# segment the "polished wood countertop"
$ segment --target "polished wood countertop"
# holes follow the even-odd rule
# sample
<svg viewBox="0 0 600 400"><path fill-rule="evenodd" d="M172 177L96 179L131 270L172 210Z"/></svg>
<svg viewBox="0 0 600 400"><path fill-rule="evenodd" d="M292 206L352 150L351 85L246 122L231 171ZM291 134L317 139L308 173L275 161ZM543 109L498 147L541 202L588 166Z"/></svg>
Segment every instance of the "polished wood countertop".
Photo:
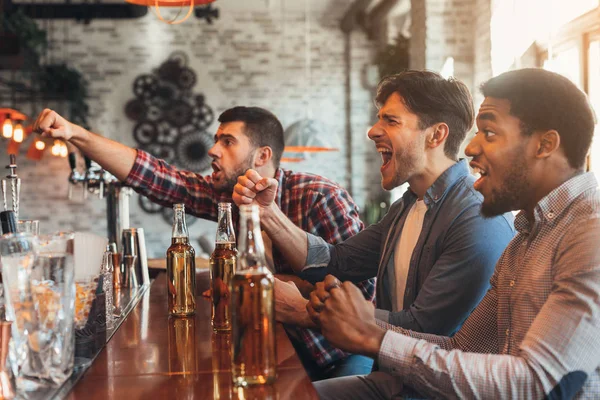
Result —
<svg viewBox="0 0 600 400"><path fill-rule="evenodd" d="M72 400L87 399L197 399L319 399L281 324L277 325L277 339L278 375L276 383L270 386L245 389L233 387L230 360L230 335L213 333L210 321L210 301L199 295L210 286L208 271L197 271L197 312L193 318L169 318L167 310L166 276L161 272L136 307L129 315L72 391L66 398Z"/></svg>

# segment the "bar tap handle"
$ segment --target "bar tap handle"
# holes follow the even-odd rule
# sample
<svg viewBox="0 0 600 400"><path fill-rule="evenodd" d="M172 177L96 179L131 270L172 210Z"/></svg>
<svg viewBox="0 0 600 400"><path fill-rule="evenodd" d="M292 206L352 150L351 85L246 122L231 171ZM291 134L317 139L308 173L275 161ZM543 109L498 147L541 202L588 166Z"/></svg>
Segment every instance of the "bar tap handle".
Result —
<svg viewBox="0 0 600 400"><path fill-rule="evenodd" d="M6 191L7 187L6 186L6 180L2 179L4 180L1 180L1 185L3 204L3 210L6 211L8 210L7 200Z"/></svg>
<svg viewBox="0 0 600 400"><path fill-rule="evenodd" d="M74 152L70 152L68 155L69 164L72 172L76 171L76 153Z"/></svg>
<svg viewBox="0 0 600 400"><path fill-rule="evenodd" d="M12 205L12 209L15 213L15 215L18 215L19 202L20 186L20 180L16 173L17 166L16 161L16 154L9 154L10 163L6 167L10 171L6 178L10 183L11 197Z"/></svg>
<svg viewBox="0 0 600 400"><path fill-rule="evenodd" d="M92 160L88 157L84 156L85 169L84 182L83 180L84 191L83 193L84 199L88 199L88 194L89 182L91 178L92 173L91 168L91 164Z"/></svg>
<svg viewBox="0 0 600 400"><path fill-rule="evenodd" d="M71 170L71 172L68 181L69 179L68 192L68 199L70 200L72 199L73 187L76 181L76 177L77 173L76 168L76 156L75 152L69 152L68 155L68 159Z"/></svg>
<svg viewBox="0 0 600 400"><path fill-rule="evenodd" d="M99 189L99 199L103 199L104 197L104 190L105 186L104 175L104 170L101 170L99 176L100 176Z"/></svg>
<svg viewBox="0 0 600 400"><path fill-rule="evenodd" d="M84 155L84 160L85 164L86 172L89 172L91 169L92 165L92 161L89 157L85 156Z"/></svg>

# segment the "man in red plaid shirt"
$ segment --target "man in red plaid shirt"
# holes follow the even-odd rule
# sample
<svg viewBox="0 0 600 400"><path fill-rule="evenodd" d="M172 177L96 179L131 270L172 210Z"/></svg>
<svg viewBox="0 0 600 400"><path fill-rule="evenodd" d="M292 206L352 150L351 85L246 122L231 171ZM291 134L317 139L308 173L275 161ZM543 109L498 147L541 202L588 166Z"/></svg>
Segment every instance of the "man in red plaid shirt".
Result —
<svg viewBox="0 0 600 400"><path fill-rule="evenodd" d="M232 202L231 196L238 177L250 168L260 171L261 175L274 178L280 184L275 202L291 221L303 230L310 232L333 244L341 242L359 232L363 227L357 207L347 192L332 181L320 176L283 170L279 166L284 147L283 128L277 118L267 110L254 107L235 107L222 113L219 118L220 125L215 136L215 143L208 153L212 160L213 173L208 176L178 169L144 151L131 148L88 131L66 120L52 110L46 109L40 115L35 125L35 130L43 135L66 140L76 146L80 151L140 194L161 205L170 207L175 203L184 203L188 212L195 216L216 221L218 216L217 207L218 202ZM312 380L350 375L370 373L373 360L365 357L346 353L329 345L320 333L313 330L289 326L287 331ZM308 294L310 285L296 277L279 252L274 248L272 256L275 271L280 279L295 281ZM372 300L374 296L374 278L359 284L367 300ZM238 208L233 204L233 219L236 231L238 227Z"/></svg>

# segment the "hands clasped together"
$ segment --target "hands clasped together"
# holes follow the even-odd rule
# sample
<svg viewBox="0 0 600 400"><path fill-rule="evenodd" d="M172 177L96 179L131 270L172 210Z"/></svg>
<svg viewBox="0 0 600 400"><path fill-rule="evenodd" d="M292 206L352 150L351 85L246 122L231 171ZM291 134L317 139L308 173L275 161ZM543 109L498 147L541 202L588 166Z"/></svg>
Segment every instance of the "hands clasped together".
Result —
<svg viewBox="0 0 600 400"><path fill-rule="evenodd" d="M316 284L315 289L310 295L310 299L306 307L310 318L319 326L326 339L333 345L348 352L362 354L372 357L376 357L382 341L385 331L376 324L374 314L374 305L365 299L362 293L354 284L349 281L342 283L332 275L327 275L324 281Z"/></svg>

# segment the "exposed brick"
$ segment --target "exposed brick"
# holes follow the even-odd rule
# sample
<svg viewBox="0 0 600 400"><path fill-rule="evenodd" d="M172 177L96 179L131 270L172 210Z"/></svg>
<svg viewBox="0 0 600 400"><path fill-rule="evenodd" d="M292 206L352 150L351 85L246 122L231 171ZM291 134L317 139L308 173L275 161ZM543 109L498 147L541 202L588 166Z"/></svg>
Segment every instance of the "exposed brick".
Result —
<svg viewBox="0 0 600 400"><path fill-rule="evenodd" d="M363 87L362 72L365 65L371 62L375 46L360 31L352 32L352 85L353 175L349 177L345 149L345 86L344 37L338 22L350 3L346 0L327 0L328 6L312 14L312 88L308 88L304 79L304 14L301 8L287 11L283 24L279 13L265 8L252 12L239 11L234 7L221 6L221 17L211 25L193 18L180 25L167 25L157 20L153 12L138 20L93 20L88 26L71 21L55 21L52 46L55 59L64 59L83 72L89 82L90 122L92 130L128 145L134 145L132 134L134 122L126 119L123 106L134 96L131 90L134 79L155 69L174 51L185 51L190 58L189 65L197 74L197 82L192 91L203 93L216 114L234 105L255 105L271 109L286 127L306 115L305 101L308 97L313 117L322 122L327 133L336 138L340 152L318 154L301 163L284 165L285 168L321 174L345 186L351 181L354 188L353 197L362 208L370 193L378 190L380 160L365 133L375 112L372 105L372 88ZM26 161L23 150L18 158L19 174L23 180L21 214L23 218L42 219L41 230L47 232L58 230L82 230L106 234L105 200L91 199L85 203L66 200L69 169L67 161L47 154L40 162ZM160 216L144 214L138 207L136 194L131 201L131 225L145 228L150 256L162 257L170 242L171 227ZM199 221L190 227L191 236L207 235L211 240L214 236L215 223ZM54 103L42 104L38 101L38 113L44 105L65 112L65 104ZM68 28L68 43L64 43L64 27ZM216 121L207 131L214 132L217 126ZM1 166L7 161L4 155L0 157Z"/></svg>

